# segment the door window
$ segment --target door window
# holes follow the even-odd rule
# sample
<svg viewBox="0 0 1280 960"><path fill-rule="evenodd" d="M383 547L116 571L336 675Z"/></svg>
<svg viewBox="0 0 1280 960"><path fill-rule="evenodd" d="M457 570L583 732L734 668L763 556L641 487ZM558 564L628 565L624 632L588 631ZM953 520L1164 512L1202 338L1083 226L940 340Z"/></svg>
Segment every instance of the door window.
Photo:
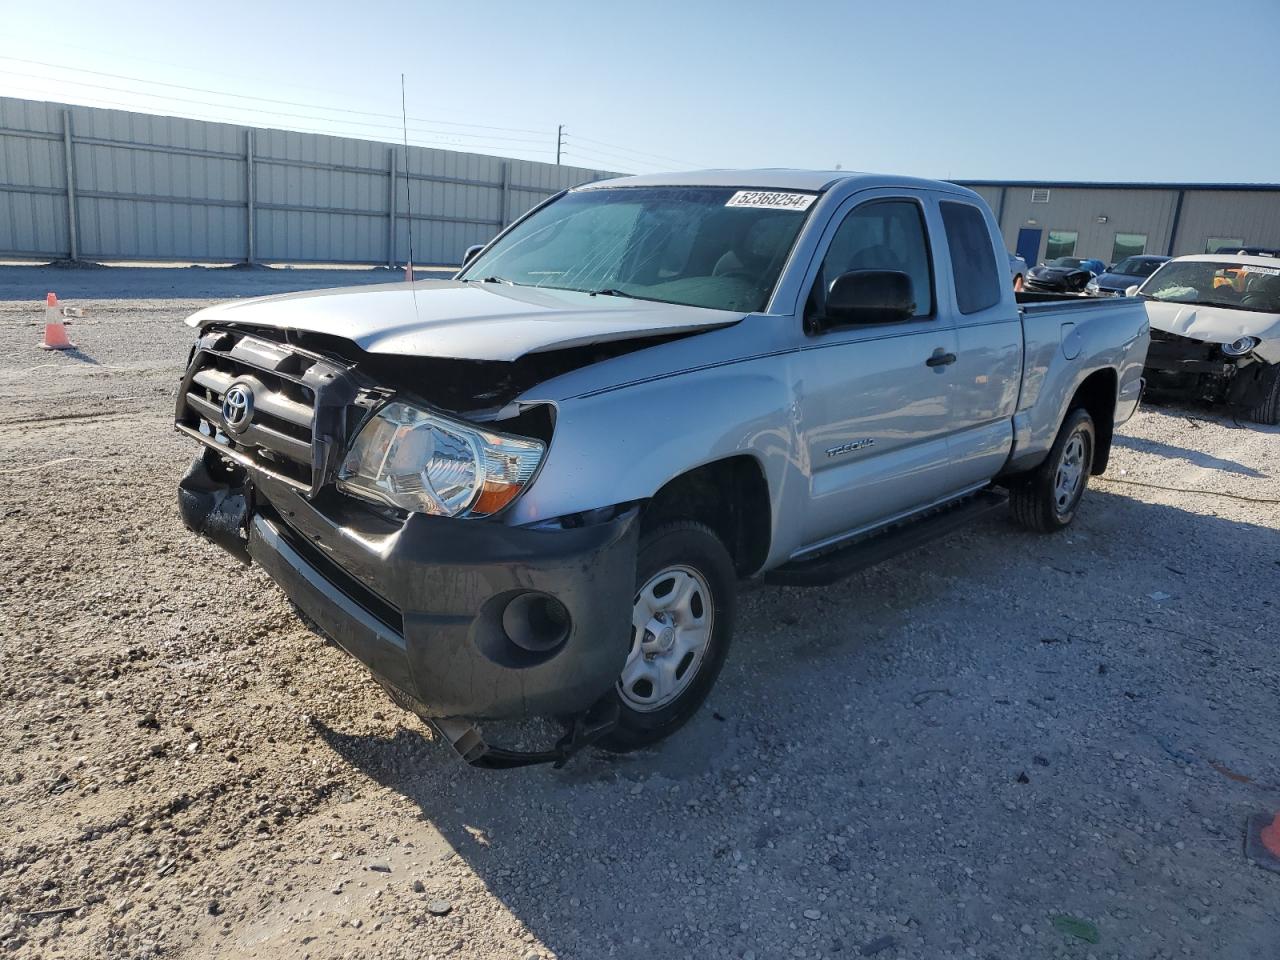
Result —
<svg viewBox="0 0 1280 960"><path fill-rule="evenodd" d="M904 200L871 201L858 207L847 215L832 239L819 274L818 282L828 288L835 279L844 273L857 270L891 270L905 272L911 278L916 304L915 318L927 318L933 314L933 275L923 216L919 204Z"/></svg>
<svg viewBox="0 0 1280 960"><path fill-rule="evenodd" d="M993 306L1000 302L1004 285L995 260L990 231L982 212L972 204L944 201L940 205L949 251L958 308L962 314L971 314Z"/></svg>

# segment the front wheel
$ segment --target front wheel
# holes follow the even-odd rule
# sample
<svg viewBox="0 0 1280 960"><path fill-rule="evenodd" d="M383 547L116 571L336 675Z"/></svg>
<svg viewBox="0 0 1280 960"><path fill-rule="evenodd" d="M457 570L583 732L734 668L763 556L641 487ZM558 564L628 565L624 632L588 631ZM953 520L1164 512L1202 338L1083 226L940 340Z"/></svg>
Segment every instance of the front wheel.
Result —
<svg viewBox="0 0 1280 960"><path fill-rule="evenodd" d="M608 750L625 751L641 748L665 738L687 722L702 704L716 680L728 652L735 613L736 576L732 559L718 537L707 527L690 521L665 525L643 536L639 549L628 655L613 692L619 707L619 724L600 744Z"/></svg>
<svg viewBox="0 0 1280 960"><path fill-rule="evenodd" d="M1074 518L1091 472L1096 442L1096 430L1090 414L1085 409L1075 409L1069 413L1047 458L1040 466L1026 475L1015 478L1009 485L1011 513L1018 524L1038 532L1054 532L1068 526Z"/></svg>
<svg viewBox="0 0 1280 960"><path fill-rule="evenodd" d="M1273 364L1261 374L1263 389L1261 401L1247 412L1248 419L1254 422L1267 425L1273 425L1280 424L1280 364Z"/></svg>

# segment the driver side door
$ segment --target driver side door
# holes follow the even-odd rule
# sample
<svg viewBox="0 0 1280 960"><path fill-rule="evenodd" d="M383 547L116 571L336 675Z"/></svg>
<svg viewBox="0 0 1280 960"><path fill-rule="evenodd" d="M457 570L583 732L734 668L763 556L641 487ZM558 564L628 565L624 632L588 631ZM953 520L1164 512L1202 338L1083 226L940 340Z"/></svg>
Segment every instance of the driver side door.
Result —
<svg viewBox="0 0 1280 960"><path fill-rule="evenodd" d="M853 197L829 224L807 284L806 333L796 362L801 399L800 428L809 481L809 506L804 515L801 553L926 506L948 495L951 372L958 348L953 314L938 298L929 235L937 217L936 206L930 198L878 190ZM912 318L895 322L834 326L811 322L822 311L823 293L840 273L863 269L897 270L910 276L917 306Z"/></svg>

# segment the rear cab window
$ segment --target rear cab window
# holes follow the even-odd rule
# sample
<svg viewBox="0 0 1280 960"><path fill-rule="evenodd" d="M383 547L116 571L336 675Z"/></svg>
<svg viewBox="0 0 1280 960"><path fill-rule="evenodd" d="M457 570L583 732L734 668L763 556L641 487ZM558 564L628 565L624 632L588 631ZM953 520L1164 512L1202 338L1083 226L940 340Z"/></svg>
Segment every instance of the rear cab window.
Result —
<svg viewBox="0 0 1280 960"><path fill-rule="evenodd" d="M969 203L945 200L939 204L948 245L957 304L960 313L964 315L972 314L997 305L1001 300L1004 287L997 266L989 228L985 217L979 208Z"/></svg>

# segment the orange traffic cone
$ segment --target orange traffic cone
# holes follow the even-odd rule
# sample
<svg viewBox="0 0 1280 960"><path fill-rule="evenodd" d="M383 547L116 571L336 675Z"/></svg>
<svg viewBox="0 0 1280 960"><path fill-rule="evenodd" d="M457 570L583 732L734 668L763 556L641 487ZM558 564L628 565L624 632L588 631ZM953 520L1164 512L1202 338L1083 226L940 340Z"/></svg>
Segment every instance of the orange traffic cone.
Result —
<svg viewBox="0 0 1280 960"><path fill-rule="evenodd" d="M1280 873L1280 813L1277 813L1268 825L1266 814L1256 815L1250 819L1246 835L1246 856L1258 865Z"/></svg>
<svg viewBox="0 0 1280 960"><path fill-rule="evenodd" d="M407 262L405 268L405 282L412 282L413 278L413 267L411 262Z"/></svg>
<svg viewBox="0 0 1280 960"><path fill-rule="evenodd" d="M1265 849L1273 856L1280 858L1280 813L1277 813L1270 825L1260 830L1260 839Z"/></svg>
<svg viewBox="0 0 1280 960"><path fill-rule="evenodd" d="M43 340L39 345L43 350L58 350L75 349L75 345L69 340L55 293L49 292L46 299L45 316L46 321Z"/></svg>

